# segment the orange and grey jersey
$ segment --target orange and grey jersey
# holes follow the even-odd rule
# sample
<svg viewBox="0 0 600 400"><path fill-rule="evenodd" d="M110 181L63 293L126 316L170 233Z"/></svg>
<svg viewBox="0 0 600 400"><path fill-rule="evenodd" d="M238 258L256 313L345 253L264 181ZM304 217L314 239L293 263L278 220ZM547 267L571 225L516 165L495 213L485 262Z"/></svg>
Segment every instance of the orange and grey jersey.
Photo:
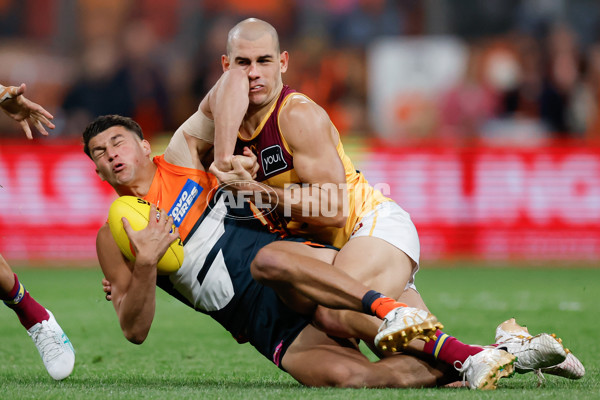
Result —
<svg viewBox="0 0 600 400"><path fill-rule="evenodd" d="M184 260L181 267L171 274L158 276L157 285L174 297L198 311L209 315L223 326L240 342L249 342L260 352L278 366L287 349L299 333L311 321L306 317L298 314L287 308L272 289L260 284L254 280L250 272L250 264L259 250L268 244L281 239L278 234L269 232L254 216L248 204L244 202L243 207L233 208L218 189L217 181L214 175L198 170L177 166L166 162L162 155L153 159L157 169L150 190L144 199L168 211L179 228L184 250Z"/></svg>
<svg viewBox="0 0 600 400"><path fill-rule="evenodd" d="M238 135L235 154L242 154L243 148L248 146L257 156L259 167L256 180L271 186L284 188L286 184L302 183L294 169L293 153L285 139L279 123L279 114L293 95L300 95L310 100L307 96L297 92L284 85L277 101L272 107L248 140ZM341 248L346 243L364 215L371 211L379 204L390 200L369 184L364 176L355 169L350 159L345 153L338 132L338 143L336 149L341 160L345 171L348 197L348 201L345 208L345 213L348 217L345 227L341 228L314 226L298 221L283 218L279 215L279 221L285 221L287 230L294 235L298 235Z"/></svg>
<svg viewBox="0 0 600 400"><path fill-rule="evenodd" d="M203 215L208 203L214 195L218 187L218 181L214 175L203 171L171 164L164 160L164 154L153 158L154 163L157 167L156 173L148 193L144 199L167 211L169 215L173 217L174 223L179 229L181 240L185 240L198 219Z"/></svg>

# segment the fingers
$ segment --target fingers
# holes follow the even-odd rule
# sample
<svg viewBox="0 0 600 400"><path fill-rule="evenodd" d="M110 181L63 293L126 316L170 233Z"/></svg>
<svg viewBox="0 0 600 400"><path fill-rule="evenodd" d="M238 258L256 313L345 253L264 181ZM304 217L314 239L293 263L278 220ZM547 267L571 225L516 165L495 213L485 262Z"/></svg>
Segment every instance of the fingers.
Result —
<svg viewBox="0 0 600 400"><path fill-rule="evenodd" d="M109 280L104 277L103 279L102 277L102 284L105 290L107 287L110 291L111 284ZM105 291L106 293L106 290Z"/></svg>
<svg viewBox="0 0 600 400"><path fill-rule="evenodd" d="M121 219L123 224L124 229L126 233L130 240L131 240L131 236L134 231L131 226L129 222L126 217L122 217Z"/></svg>
<svg viewBox="0 0 600 400"><path fill-rule="evenodd" d="M18 87L16 88L16 92L15 96L21 95L25 93L26 89L26 85L27 84L23 83Z"/></svg>
<svg viewBox="0 0 600 400"><path fill-rule="evenodd" d="M112 301L111 290L112 289L110 281L109 281L105 278L103 278L102 281L103 291L105 294L105 299L108 301Z"/></svg>
<svg viewBox="0 0 600 400"><path fill-rule="evenodd" d="M38 131L43 135L48 135L48 133L45 129L41 122L42 121L36 120L35 123L35 125Z"/></svg>
<svg viewBox="0 0 600 400"><path fill-rule="evenodd" d="M36 103L34 103L28 100L28 106L32 111L32 115L37 119L42 120L43 123L47 125L51 124L49 120L54 118L52 114L45 109L40 105Z"/></svg>
<svg viewBox="0 0 600 400"><path fill-rule="evenodd" d="M257 158L255 153L248 147L244 147L243 151L243 155L251 158L254 160L258 159Z"/></svg>
<svg viewBox="0 0 600 400"><path fill-rule="evenodd" d="M33 136L31 130L27 121L25 120L19 122L22 128L25 133L27 138L31 140L33 139Z"/></svg>
<svg viewBox="0 0 600 400"><path fill-rule="evenodd" d="M171 243L175 240L180 237L179 235L179 231L177 226L173 226L173 228L169 235L170 237L170 241Z"/></svg>
<svg viewBox="0 0 600 400"><path fill-rule="evenodd" d="M243 168L242 162L240 158L236 156L235 155L232 159L231 163L232 163L233 170L235 173L239 173L243 171L244 171L244 166Z"/></svg>

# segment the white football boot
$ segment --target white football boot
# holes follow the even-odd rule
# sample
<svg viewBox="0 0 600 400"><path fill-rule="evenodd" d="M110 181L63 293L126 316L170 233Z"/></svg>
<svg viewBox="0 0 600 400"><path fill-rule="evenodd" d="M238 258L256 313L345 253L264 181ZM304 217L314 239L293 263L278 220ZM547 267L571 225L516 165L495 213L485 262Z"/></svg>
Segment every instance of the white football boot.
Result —
<svg viewBox="0 0 600 400"><path fill-rule="evenodd" d="M72 344L64 332L59 325L51 312L48 309L49 319L36 324L28 330L28 334L32 339L37 348L45 366L51 377L56 380L61 380L67 378L71 373L73 369L75 360L75 353Z"/></svg>
<svg viewBox="0 0 600 400"><path fill-rule="evenodd" d="M575 380L580 379L585 375L585 369L582 363L567 349L565 349L567 355L565 360L561 363L550 367L540 369L540 374L545 373L562 377Z"/></svg>
<svg viewBox="0 0 600 400"><path fill-rule="evenodd" d="M515 365L517 373L523 373L535 371L542 381L543 377L540 373L546 373L561 376L570 379L580 379L585 373L585 369L581 363L569 350L564 348L561 339L552 334L543 333L533 336L528 332L527 328L517 324L513 317L497 326L495 341L499 348L504 348L510 353L519 358Z"/></svg>
<svg viewBox="0 0 600 400"><path fill-rule="evenodd" d="M439 323L436 317L427 311L409 307L398 307L389 312L385 317L379 329L379 332L375 338L374 343L380 350L396 352L401 350L409 344L413 339L422 339L426 341L438 339L435 336L437 329L443 329L443 325Z"/></svg>
<svg viewBox="0 0 600 400"><path fill-rule="evenodd" d="M514 373L514 364L516 360L515 356L503 350L492 348L485 348L484 350L467 358L463 364L458 361L454 362L454 367L458 370L464 381L468 381L470 389L489 390L493 390L497 388L498 381L504 377L511 377Z"/></svg>

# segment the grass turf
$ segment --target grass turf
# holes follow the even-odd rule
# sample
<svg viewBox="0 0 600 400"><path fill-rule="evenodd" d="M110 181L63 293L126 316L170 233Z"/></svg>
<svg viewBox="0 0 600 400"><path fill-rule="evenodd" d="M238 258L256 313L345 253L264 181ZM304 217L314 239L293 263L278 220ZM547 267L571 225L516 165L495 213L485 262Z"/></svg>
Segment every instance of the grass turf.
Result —
<svg viewBox="0 0 600 400"><path fill-rule="evenodd" d="M155 321L147 341L141 347L128 343L121 333L113 308L103 297L100 269L46 269L16 268L19 278L34 297L53 312L75 346L77 358L74 372L66 381L55 382L47 375L35 348L14 314L7 308L0 311L0 359L3 365L0 369L0 399L137 399L192 398L267 399L332 398L357 399L420 398L451 399L455 398L540 399L572 398L589 399L600 397L599 357L600 347L595 334L599 329L597 301L600 290L600 269L479 268L441 269L424 267L418 276L418 286L430 308L445 325L445 331L465 342L487 344L493 341L495 327L504 320L514 316L532 332L556 332L585 365L587 374L582 380L572 381L548 375L545 385L538 388L534 374L519 375L500 381L498 391L480 392L463 389L316 389L303 387L247 345L238 345L226 331L208 317L195 312L159 291Z"/></svg>

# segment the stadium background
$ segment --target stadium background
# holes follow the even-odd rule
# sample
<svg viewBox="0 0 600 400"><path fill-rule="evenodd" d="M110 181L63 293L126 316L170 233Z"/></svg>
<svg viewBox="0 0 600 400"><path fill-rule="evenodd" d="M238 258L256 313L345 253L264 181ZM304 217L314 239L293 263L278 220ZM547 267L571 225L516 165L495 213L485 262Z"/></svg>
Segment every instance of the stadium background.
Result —
<svg viewBox="0 0 600 400"><path fill-rule="evenodd" d="M600 3L593 0L317 0L217 0L78 0L0 0L0 82L6 85L28 84L28 96L54 113L57 128L49 137L27 142L15 122L0 117L0 251L11 264L95 265L95 235L115 194L95 176L92 164L81 151L80 132L95 115L117 113L138 119L157 152L164 148L170 133L196 109L201 98L218 78L227 31L247 15L263 18L278 28L283 49L290 51L290 67L283 81L310 96L328 111L341 132L348 152L371 183L389 187L389 195L410 213L420 233L423 262L466 260L506 263L515 261L540 264L596 265L600 251Z"/></svg>

